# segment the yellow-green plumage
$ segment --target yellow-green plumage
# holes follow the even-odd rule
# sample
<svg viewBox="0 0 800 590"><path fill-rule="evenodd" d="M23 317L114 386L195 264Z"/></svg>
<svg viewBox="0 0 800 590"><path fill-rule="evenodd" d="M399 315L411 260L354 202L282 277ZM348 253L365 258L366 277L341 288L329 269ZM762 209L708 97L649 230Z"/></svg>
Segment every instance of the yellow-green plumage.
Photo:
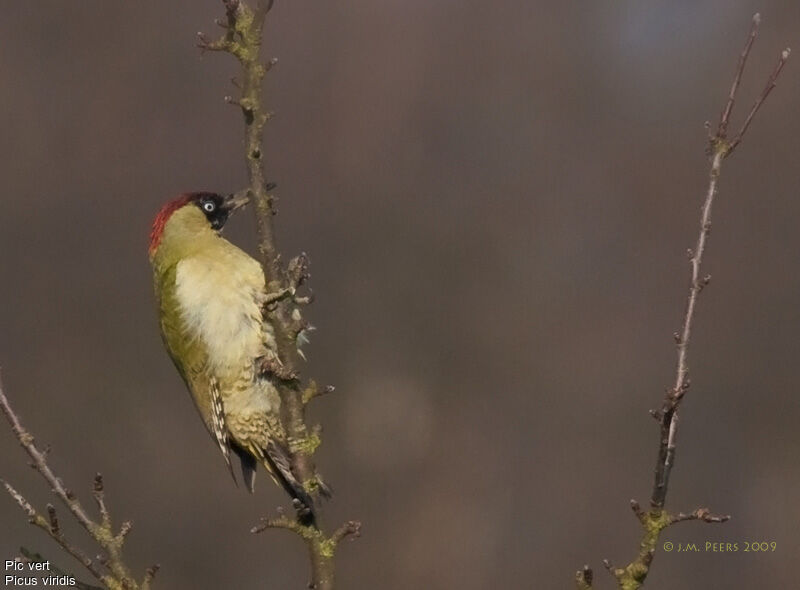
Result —
<svg viewBox="0 0 800 590"><path fill-rule="evenodd" d="M159 309L161 333L169 354L188 387L205 424L217 443L230 468L230 450L241 458L245 482L251 492L256 463L261 463L286 490L311 510L310 498L291 472L290 459L280 419L280 397L274 384L259 371L259 362L266 357L277 363L273 333L262 312L265 290L265 278L260 264L247 254L220 236L197 201L190 201L169 214L151 248L151 260ZM225 211L219 227L228 216Z"/></svg>

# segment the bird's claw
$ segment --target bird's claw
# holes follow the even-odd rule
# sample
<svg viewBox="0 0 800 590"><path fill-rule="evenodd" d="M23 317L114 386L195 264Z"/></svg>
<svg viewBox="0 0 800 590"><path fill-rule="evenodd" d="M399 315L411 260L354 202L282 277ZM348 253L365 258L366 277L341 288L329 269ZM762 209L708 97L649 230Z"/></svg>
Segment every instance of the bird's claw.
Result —
<svg viewBox="0 0 800 590"><path fill-rule="evenodd" d="M298 373L286 369L277 359L265 356L258 358L258 364L259 372L261 375L274 377L282 381L289 382L293 382L299 379Z"/></svg>

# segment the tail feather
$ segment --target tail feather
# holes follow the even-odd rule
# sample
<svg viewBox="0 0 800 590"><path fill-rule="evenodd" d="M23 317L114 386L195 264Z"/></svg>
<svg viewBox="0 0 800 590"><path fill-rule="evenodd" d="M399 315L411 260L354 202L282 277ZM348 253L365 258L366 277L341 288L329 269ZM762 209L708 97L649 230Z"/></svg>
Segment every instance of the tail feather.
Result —
<svg viewBox="0 0 800 590"><path fill-rule="evenodd" d="M257 467L257 460L251 453L235 444L231 445L232 450L236 453L240 460L243 480L248 491L252 494L254 491L254 487L255 475Z"/></svg>
<svg viewBox="0 0 800 590"><path fill-rule="evenodd" d="M265 465L276 480L297 503L298 518L303 525L317 527L314 501L301 483L297 479L291 468L291 456L287 448L272 440L267 443L265 458Z"/></svg>
<svg viewBox="0 0 800 590"><path fill-rule="evenodd" d="M287 493L294 501L300 523L317 528L314 500L292 471L291 462L291 454L285 446L275 441L270 440L265 449L249 447L245 448L235 444L231 444L231 448L240 460L243 479L246 487L250 493L254 493L254 483L259 459L272 477ZM318 479L318 488L321 495L326 498L330 498L330 488Z"/></svg>

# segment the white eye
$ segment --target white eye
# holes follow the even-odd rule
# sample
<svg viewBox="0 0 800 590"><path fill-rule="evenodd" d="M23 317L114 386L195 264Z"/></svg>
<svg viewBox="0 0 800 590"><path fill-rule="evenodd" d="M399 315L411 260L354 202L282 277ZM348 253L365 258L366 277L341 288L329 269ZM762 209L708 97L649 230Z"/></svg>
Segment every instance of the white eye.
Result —
<svg viewBox="0 0 800 590"><path fill-rule="evenodd" d="M210 201L206 201L208 202L204 202L202 206L204 211L210 213L214 211L216 207L215 203Z"/></svg>

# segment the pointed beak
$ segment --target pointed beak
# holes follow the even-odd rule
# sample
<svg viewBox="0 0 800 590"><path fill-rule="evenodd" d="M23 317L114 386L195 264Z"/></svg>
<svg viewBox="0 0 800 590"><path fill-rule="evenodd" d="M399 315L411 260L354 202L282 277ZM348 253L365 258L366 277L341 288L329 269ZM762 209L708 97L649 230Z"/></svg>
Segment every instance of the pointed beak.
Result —
<svg viewBox="0 0 800 590"><path fill-rule="evenodd" d="M232 213L237 210L249 203L249 197L244 193L236 193L228 196L225 201L224 206L226 210L230 213Z"/></svg>

